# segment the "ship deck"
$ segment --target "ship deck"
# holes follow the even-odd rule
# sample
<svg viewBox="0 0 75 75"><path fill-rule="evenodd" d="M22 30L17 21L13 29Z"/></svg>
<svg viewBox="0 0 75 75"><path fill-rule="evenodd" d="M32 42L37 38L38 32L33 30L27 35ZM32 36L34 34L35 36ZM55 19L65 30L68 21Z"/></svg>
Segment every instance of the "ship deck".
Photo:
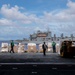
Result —
<svg viewBox="0 0 75 75"><path fill-rule="evenodd" d="M0 75L11 75L9 74L13 75L17 74L15 75L56 75L54 74L58 75L56 74L61 75L75 75L75 57L71 58L62 58L56 53L46 53L46 56L43 56L43 53L0 53Z"/></svg>
<svg viewBox="0 0 75 75"><path fill-rule="evenodd" d="M75 64L75 57L71 58L65 58L59 57L61 56L57 53L46 53L46 56L43 55L43 53L0 53L0 64L3 63L22 63L22 64L26 63L24 64L29 63L38 63L39 65L39 63L43 64L41 63L48 64L46 63L51 64L51 63L54 64L59 64L57 63L64 64L72 64L70 63Z"/></svg>

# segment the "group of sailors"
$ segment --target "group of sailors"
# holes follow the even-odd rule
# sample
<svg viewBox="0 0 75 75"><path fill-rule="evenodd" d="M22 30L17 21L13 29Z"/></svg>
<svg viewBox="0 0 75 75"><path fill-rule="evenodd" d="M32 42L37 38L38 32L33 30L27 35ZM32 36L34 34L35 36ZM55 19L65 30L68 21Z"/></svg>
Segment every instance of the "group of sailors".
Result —
<svg viewBox="0 0 75 75"><path fill-rule="evenodd" d="M44 42L42 46L43 52L44 57L46 55L46 51L48 48L48 47L45 42ZM56 53L56 43L53 41L52 43L53 53Z"/></svg>
<svg viewBox="0 0 75 75"><path fill-rule="evenodd" d="M48 47L46 43L45 42L42 44L43 54L46 55L46 50L48 50ZM11 47L9 51L10 53L13 52L14 54L15 50L14 52L14 45L15 47L14 42L15 41L11 40L10 47ZM56 43L53 41L52 43L53 53L57 52L56 51ZM36 45L36 47L37 47L37 46Z"/></svg>

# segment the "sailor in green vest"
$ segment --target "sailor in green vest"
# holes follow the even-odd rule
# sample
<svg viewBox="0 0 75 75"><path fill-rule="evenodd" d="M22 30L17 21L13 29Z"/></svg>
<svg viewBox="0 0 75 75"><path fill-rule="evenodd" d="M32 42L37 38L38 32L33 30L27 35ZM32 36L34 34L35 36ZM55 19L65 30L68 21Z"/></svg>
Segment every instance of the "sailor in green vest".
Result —
<svg viewBox="0 0 75 75"><path fill-rule="evenodd" d="M12 39L11 43L11 47L10 54L12 50L13 54L14 52L14 43Z"/></svg>
<svg viewBox="0 0 75 75"><path fill-rule="evenodd" d="M52 43L53 53L56 53L56 43L53 41Z"/></svg>

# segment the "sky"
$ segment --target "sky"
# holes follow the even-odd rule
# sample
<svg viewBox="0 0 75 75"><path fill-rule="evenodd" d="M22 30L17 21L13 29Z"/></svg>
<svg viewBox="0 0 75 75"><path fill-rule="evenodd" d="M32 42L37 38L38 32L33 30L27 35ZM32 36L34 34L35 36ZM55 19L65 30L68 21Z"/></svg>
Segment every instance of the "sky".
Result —
<svg viewBox="0 0 75 75"><path fill-rule="evenodd" d="M66 36L70 36L70 34L73 34L75 37L75 0L0 0L0 40L12 40L10 39L14 40L18 39L29 38L29 35L38 31L38 30L43 31L41 32L47 31L48 27L52 33L52 37L55 33L57 37L58 35L59 37L62 33Z"/></svg>

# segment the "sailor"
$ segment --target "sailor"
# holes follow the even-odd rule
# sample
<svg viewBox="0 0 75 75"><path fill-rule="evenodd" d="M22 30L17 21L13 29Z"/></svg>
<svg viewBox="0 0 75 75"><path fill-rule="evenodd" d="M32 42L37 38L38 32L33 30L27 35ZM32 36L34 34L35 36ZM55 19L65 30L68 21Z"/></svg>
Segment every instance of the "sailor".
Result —
<svg viewBox="0 0 75 75"><path fill-rule="evenodd" d="M44 57L46 55L46 51L48 48L48 47L45 43L45 41L42 46Z"/></svg>
<svg viewBox="0 0 75 75"><path fill-rule="evenodd" d="M52 43L53 53L56 53L56 43L53 41Z"/></svg>
<svg viewBox="0 0 75 75"><path fill-rule="evenodd" d="M14 52L14 43L12 39L11 43L11 47L10 54L12 50L13 54Z"/></svg>

